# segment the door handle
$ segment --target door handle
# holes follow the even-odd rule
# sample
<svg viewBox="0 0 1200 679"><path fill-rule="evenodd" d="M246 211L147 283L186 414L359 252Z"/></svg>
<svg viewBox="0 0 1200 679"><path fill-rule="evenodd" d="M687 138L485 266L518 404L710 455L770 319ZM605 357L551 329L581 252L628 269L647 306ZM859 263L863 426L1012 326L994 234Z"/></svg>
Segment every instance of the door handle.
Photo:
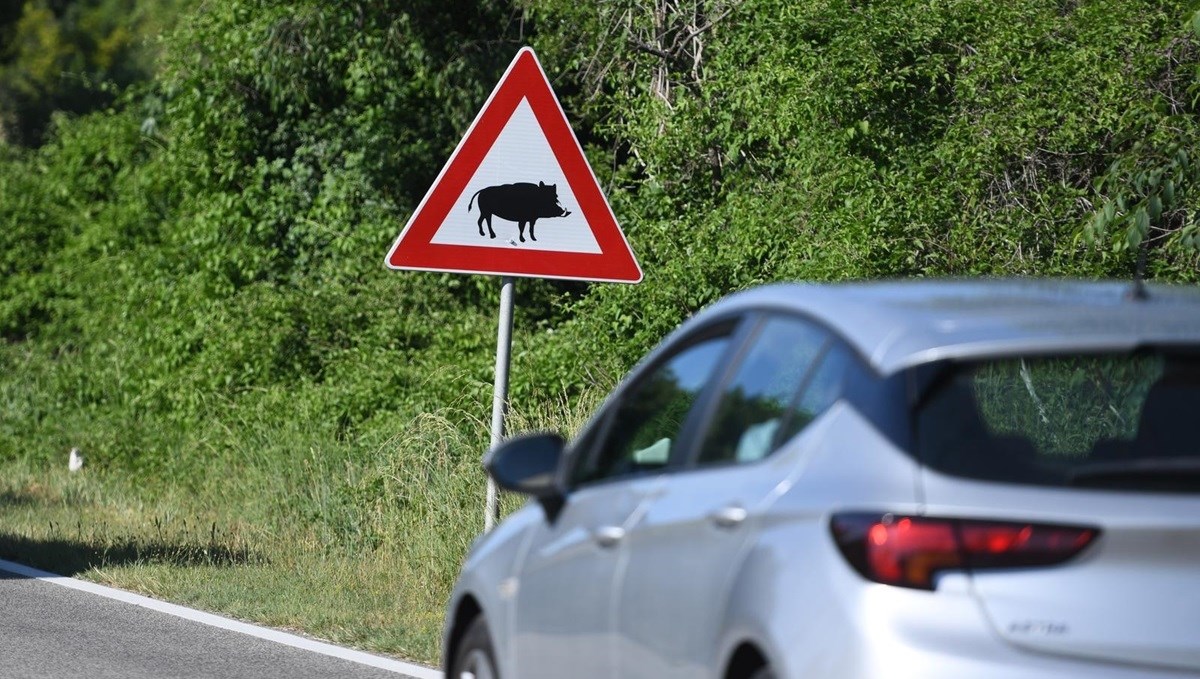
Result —
<svg viewBox="0 0 1200 679"><path fill-rule="evenodd" d="M718 510L714 512L710 515L711 520L717 527L726 529L733 528L744 522L749 515L746 509L737 505L731 505Z"/></svg>
<svg viewBox="0 0 1200 679"><path fill-rule="evenodd" d="M617 545L625 536L625 529L619 526L607 526L596 529L593 533L593 538L600 547L605 548L611 548Z"/></svg>

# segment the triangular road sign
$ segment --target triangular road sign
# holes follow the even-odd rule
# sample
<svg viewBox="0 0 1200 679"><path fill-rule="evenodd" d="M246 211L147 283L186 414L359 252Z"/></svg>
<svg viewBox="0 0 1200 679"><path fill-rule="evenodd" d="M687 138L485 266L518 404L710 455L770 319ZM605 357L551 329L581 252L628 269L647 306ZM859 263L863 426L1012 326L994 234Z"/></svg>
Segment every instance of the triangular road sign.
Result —
<svg viewBox="0 0 1200 679"><path fill-rule="evenodd" d="M390 268L399 269L634 283L641 281L642 272L591 169L538 60L530 47L521 49L393 245L386 261Z"/></svg>

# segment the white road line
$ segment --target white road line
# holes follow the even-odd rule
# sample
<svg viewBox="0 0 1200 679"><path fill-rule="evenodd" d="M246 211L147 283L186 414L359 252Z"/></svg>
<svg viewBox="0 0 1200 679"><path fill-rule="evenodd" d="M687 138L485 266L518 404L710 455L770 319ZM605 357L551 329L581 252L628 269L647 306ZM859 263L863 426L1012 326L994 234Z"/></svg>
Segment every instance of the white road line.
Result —
<svg viewBox="0 0 1200 679"><path fill-rule="evenodd" d="M391 671L417 679L443 679L443 673L428 667L371 654L326 643L157 600L133 593L51 573L0 559L0 570L131 604L219 628L309 651Z"/></svg>

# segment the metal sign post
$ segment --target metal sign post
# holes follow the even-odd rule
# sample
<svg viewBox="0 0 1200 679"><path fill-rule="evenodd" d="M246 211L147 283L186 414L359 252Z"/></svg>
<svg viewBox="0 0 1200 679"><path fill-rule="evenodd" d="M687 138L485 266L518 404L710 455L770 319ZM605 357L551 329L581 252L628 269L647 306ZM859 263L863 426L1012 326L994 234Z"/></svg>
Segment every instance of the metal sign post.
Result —
<svg viewBox="0 0 1200 679"><path fill-rule="evenodd" d="M494 382L491 428L491 448L498 446L504 437L504 422L507 406L508 376L510 363L513 307L514 277L502 277ZM498 518L498 505L497 488L493 479L489 475L487 483L484 531L490 532Z"/></svg>
<svg viewBox="0 0 1200 679"><path fill-rule="evenodd" d="M499 445L504 436L511 344L514 276L597 282L639 283L643 274L542 66L530 48L521 48L434 182L401 231L385 259L389 269L503 275L496 360L491 435L491 447ZM485 532L491 530L498 518L497 486L489 477L485 509Z"/></svg>

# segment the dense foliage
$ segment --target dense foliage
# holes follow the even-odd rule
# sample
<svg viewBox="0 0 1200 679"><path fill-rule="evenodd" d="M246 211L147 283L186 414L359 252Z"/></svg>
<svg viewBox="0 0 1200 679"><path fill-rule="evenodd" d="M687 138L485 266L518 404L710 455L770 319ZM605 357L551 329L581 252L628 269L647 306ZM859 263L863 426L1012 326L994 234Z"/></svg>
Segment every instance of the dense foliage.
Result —
<svg viewBox="0 0 1200 679"><path fill-rule="evenodd" d="M112 102L115 91L151 77L158 36L193 0L11 0L0 7L0 141L29 145L40 142L53 112L79 113L94 110Z"/></svg>
<svg viewBox="0 0 1200 679"><path fill-rule="evenodd" d="M535 45L647 275L639 287L520 281L513 386L516 407L609 384L666 331L695 310L732 290L774 280L986 274L1130 277L1142 248L1151 279L1197 281L1199 37L1185 2L1108 2L677 0L438 2L236 0L179 4L183 13L159 42L157 68L125 49L114 23L67 43L63 26L83 27L98 8L150 6L130 0L28 2L0 17L5 37L0 88L26 87L66 110L44 58L75 60L116 95L90 114L56 116L40 146L0 145L0 458L56 456L72 444L90 449L97 464L184 480L243 448L228 443L290 423L303 431L291 441L360 461L409 417L449 405L483 417L490 397L498 283L490 278L386 272L385 251L520 44ZM138 85L122 68L153 74Z"/></svg>
<svg viewBox="0 0 1200 679"><path fill-rule="evenodd" d="M1032 275L1131 276L1137 258L1129 250L1146 243L1151 276L1195 281L1196 171L1188 156L1197 146L1197 36L1184 3L938 1L934 2L627 2L608 3L528 2L543 60L564 66L577 89L568 106L583 112L607 147L601 166L614 167L614 190L650 278L640 289L597 289L581 306L576 322L590 327L625 310L624 322L608 329L637 351L683 315L729 290L772 279L932 275Z"/></svg>

